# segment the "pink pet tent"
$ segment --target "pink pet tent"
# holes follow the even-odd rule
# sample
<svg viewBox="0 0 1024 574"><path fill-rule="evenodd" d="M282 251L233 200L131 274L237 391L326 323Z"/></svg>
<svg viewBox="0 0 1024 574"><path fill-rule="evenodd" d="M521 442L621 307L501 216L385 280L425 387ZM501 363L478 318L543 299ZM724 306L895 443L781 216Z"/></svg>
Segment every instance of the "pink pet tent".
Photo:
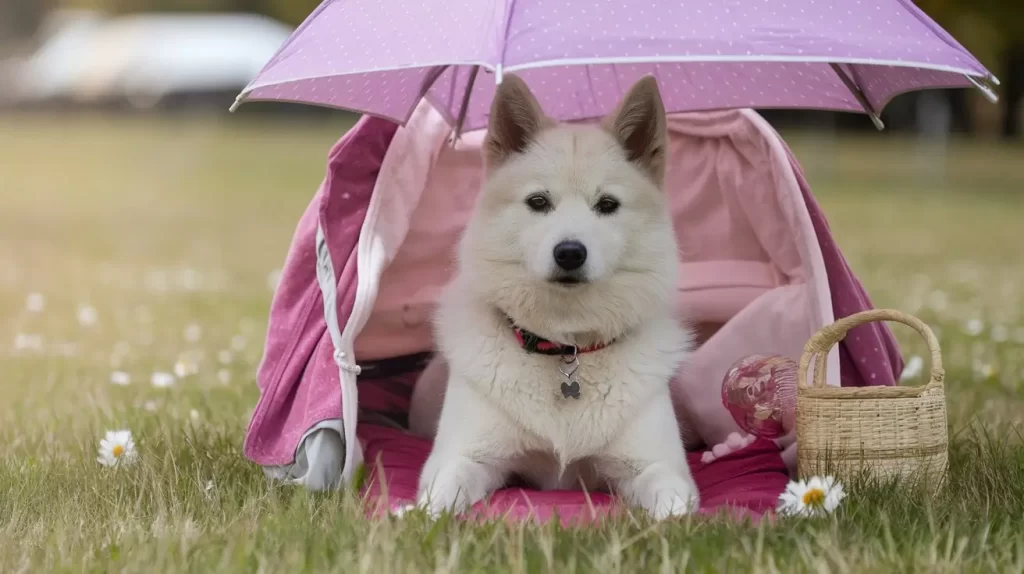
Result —
<svg viewBox="0 0 1024 574"><path fill-rule="evenodd" d="M414 499L419 469L430 450L430 440L406 431L415 381L444 371L432 364L432 317L436 296L452 273L455 244L471 212L482 179L481 132L466 133L453 147L450 127L430 103L423 102L404 126L366 116L333 147L325 180L298 225L271 310L265 353L257 375L261 393L245 439L245 454L272 477L318 490L350 482L365 460L368 477L363 491L379 510L404 505ZM793 438L757 441L705 465L700 452L740 430L720 401L720 385L727 368L737 359L753 353L775 353L797 359L811 333L837 318L871 308L869 299L842 256L796 162L778 134L752 110L731 110L670 115L670 159L666 186L681 248L680 307L698 329L700 346L672 384L676 411L691 422L683 436L693 449L690 460L706 512L726 505L755 515L771 509L789 477L796 454ZM875 322L855 329L829 356L828 381L846 386L893 385L903 365L889 328ZM614 499L602 493L541 492L509 487L476 506L486 517L500 514L568 517L599 514L615 507Z"/></svg>

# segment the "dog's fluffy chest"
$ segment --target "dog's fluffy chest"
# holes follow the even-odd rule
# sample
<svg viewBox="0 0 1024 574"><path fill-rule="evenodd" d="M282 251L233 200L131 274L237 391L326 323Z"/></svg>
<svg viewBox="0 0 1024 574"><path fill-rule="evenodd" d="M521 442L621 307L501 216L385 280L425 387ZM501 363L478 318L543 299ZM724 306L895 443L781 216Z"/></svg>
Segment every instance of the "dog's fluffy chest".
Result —
<svg viewBox="0 0 1024 574"><path fill-rule="evenodd" d="M520 450L549 452L564 463L601 453L605 446L615 439L649 400L668 400L668 383L685 350L685 340L682 329L671 321L658 321L599 351L580 354L577 375L580 387L579 398L565 397L560 385L568 379L558 369L563 363L562 357L526 353L504 325L491 323L492 329L463 331L449 347L449 355L455 375L451 384L465 384L507 416Z"/></svg>
<svg viewBox="0 0 1024 574"><path fill-rule="evenodd" d="M526 450L551 450L565 461L594 454L613 437L638 406L656 390L655 381L628 376L628 368L615 360L620 354L611 349L581 355L577 377L580 387L579 398L565 397L560 386L567 379L559 370L562 358L539 355L527 355L519 347L505 349L496 365L492 385L479 385L478 389L494 401L524 431L522 439Z"/></svg>

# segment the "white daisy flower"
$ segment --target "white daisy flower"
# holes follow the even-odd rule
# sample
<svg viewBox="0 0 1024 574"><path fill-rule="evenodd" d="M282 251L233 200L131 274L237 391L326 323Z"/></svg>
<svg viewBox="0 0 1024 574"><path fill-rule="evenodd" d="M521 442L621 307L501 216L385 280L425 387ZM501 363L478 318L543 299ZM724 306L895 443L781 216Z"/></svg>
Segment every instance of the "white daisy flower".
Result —
<svg viewBox="0 0 1024 574"><path fill-rule="evenodd" d="M242 335L236 335L232 338L231 345L232 349L237 352L241 352L246 348L247 342L247 338Z"/></svg>
<svg viewBox="0 0 1024 574"><path fill-rule="evenodd" d="M111 373L110 382L115 385L122 386L126 386L131 383L131 379L129 374L125 372L121 371L115 371Z"/></svg>
<svg viewBox="0 0 1024 574"><path fill-rule="evenodd" d="M151 412L155 412L158 410L159 406L157 402L152 400L149 400L144 403L143 407L146 411Z"/></svg>
<svg viewBox="0 0 1024 574"><path fill-rule="evenodd" d="M923 359L919 356L915 355L908 360L900 376L900 380L903 381L911 380L917 378L921 373L923 369Z"/></svg>
<svg viewBox="0 0 1024 574"><path fill-rule="evenodd" d="M200 418L200 414L199 413L196 409L190 409L189 416L192 421L198 422Z"/></svg>
<svg viewBox="0 0 1024 574"><path fill-rule="evenodd" d="M36 334L18 333L15 338L14 346L16 351L41 351L43 347L43 341L41 336Z"/></svg>
<svg viewBox="0 0 1024 574"><path fill-rule="evenodd" d="M115 431L107 431L105 437L100 442L98 453L97 461L101 464L108 467L129 465L135 462L138 456L135 446L131 431L127 430L119 430Z"/></svg>
<svg viewBox="0 0 1024 574"><path fill-rule="evenodd" d="M821 516L833 512L839 505L845 494L842 484L838 482L831 476L823 477L813 477L806 481L791 481L779 498L777 509L778 513L787 516Z"/></svg>
<svg viewBox="0 0 1024 574"><path fill-rule="evenodd" d="M188 325L185 329L184 333L184 337L187 342L192 343L198 342L201 338L202 334L202 330L200 325L193 323Z"/></svg>
<svg viewBox="0 0 1024 574"><path fill-rule="evenodd" d="M267 286L271 292L276 291L280 281L282 273L282 269L274 269L268 274L267 279Z"/></svg>
<svg viewBox="0 0 1024 574"><path fill-rule="evenodd" d="M391 507L389 513L397 518L402 518L409 512L416 510L416 505L412 503L408 503L406 504L398 505Z"/></svg>
<svg viewBox="0 0 1024 574"><path fill-rule="evenodd" d="M175 377L181 378L185 378L189 373L189 369L185 362L179 359L175 364L173 369Z"/></svg>
<svg viewBox="0 0 1024 574"><path fill-rule="evenodd" d="M189 352L182 355L176 363L173 370L177 377L182 379L188 376L194 375L199 372L199 364L198 360L199 354L195 352Z"/></svg>
<svg viewBox="0 0 1024 574"><path fill-rule="evenodd" d="M231 372L226 369L219 369L217 376L220 383L226 385L231 382Z"/></svg>
<svg viewBox="0 0 1024 574"><path fill-rule="evenodd" d="M218 359L221 364L227 365L231 363L233 359L233 356L230 350L224 350L219 351L218 355Z"/></svg>
<svg viewBox="0 0 1024 574"><path fill-rule="evenodd" d="M83 304L84 305L79 305L77 312L77 318L80 325L87 327L94 325L98 319L98 314L96 309L92 306Z"/></svg>
<svg viewBox="0 0 1024 574"><path fill-rule="evenodd" d="M169 387L175 384L176 380L175 376L173 374L165 372L154 372L151 377L151 385L158 388L164 388Z"/></svg>
<svg viewBox="0 0 1024 574"><path fill-rule="evenodd" d="M994 377L997 373L995 367L990 363L976 359L973 364L973 368L976 378L987 379Z"/></svg>
<svg viewBox="0 0 1024 574"><path fill-rule="evenodd" d="M981 334L984 330L984 324L982 320L975 318L968 321L965 326L965 330L967 334L973 336L977 336Z"/></svg>
<svg viewBox="0 0 1024 574"><path fill-rule="evenodd" d="M29 312L36 313L43 311L45 307L45 297L40 293L34 292L29 294L26 300L26 308Z"/></svg>

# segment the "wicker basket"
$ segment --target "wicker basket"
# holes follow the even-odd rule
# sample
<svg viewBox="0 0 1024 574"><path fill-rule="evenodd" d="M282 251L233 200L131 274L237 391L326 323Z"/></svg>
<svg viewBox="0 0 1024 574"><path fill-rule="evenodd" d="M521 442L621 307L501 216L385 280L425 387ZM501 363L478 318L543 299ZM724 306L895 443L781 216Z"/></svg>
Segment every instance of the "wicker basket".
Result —
<svg viewBox="0 0 1024 574"><path fill-rule="evenodd" d="M878 309L852 315L821 329L806 344L799 366L796 421L798 470L800 476L829 475L847 478L865 472L876 478L914 478L941 483L945 476L948 458L947 418L943 385L944 374L938 342L929 327L916 318L895 310ZM901 322L913 328L924 337L930 351L931 378L927 384L917 387L900 386L842 387L827 386L825 382L826 360L830 350L853 328L865 323L883 320ZM808 371L813 365L813 384L807 385Z"/></svg>

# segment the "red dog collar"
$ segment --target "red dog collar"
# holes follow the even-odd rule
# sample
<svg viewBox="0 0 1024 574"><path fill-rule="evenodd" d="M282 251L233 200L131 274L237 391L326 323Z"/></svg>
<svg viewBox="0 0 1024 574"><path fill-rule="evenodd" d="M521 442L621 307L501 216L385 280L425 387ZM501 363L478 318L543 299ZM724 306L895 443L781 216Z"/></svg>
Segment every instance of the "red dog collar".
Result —
<svg viewBox="0 0 1024 574"><path fill-rule="evenodd" d="M528 353L536 353L545 355L560 356L571 356L598 351L607 347L614 341L594 345L582 348L579 348L574 345L567 345L550 341L543 338L514 324L510 321L515 335L521 347Z"/></svg>

